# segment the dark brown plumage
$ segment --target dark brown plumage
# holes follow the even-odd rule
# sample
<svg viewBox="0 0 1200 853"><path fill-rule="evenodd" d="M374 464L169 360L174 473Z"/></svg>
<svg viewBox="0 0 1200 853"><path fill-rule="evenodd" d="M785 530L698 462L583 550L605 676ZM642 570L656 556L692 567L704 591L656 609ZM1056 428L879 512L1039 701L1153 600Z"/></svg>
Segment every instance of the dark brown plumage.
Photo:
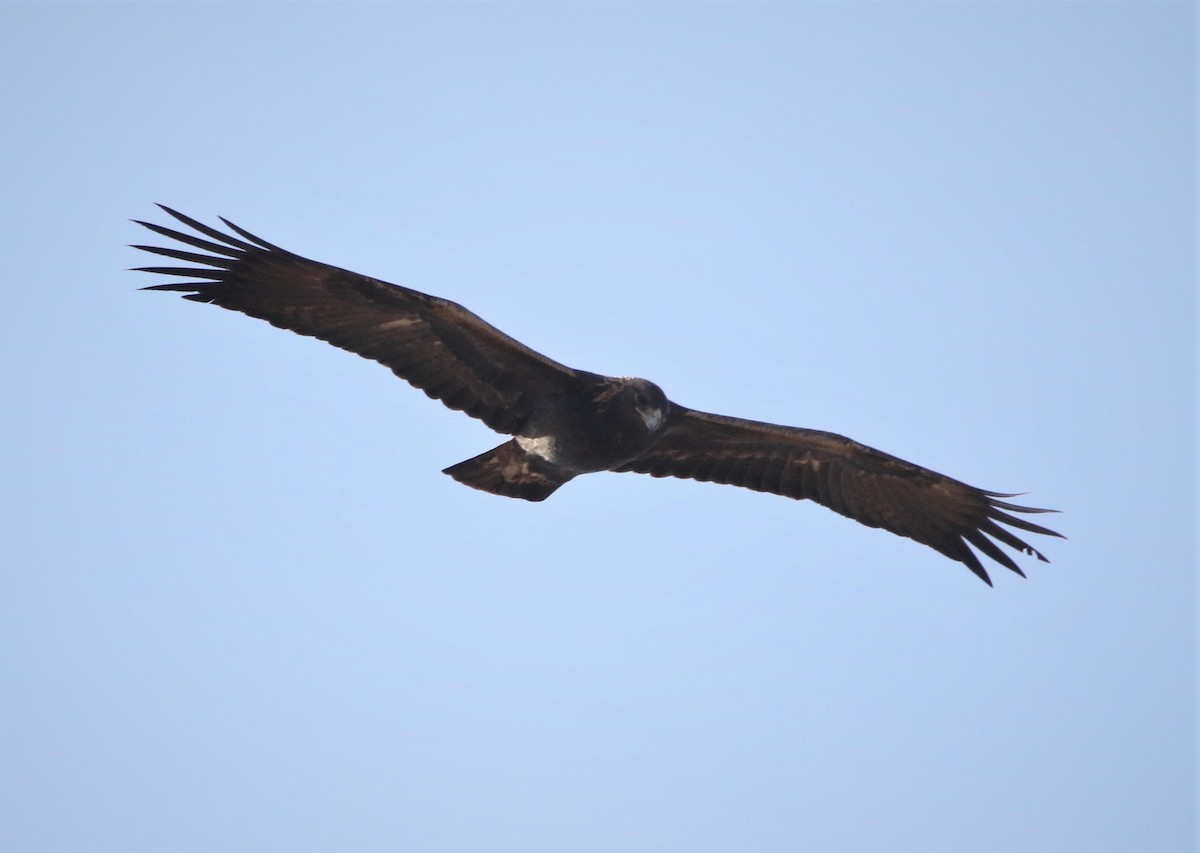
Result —
<svg viewBox="0 0 1200 853"><path fill-rule="evenodd" d="M164 207L166 212L202 236L140 221L150 231L193 248L134 246L142 250L196 266L148 266L137 270L193 280L145 288L183 292L186 299L218 305L327 342L381 363L431 397L515 438L485 453L444 470L468 486L507 496L540 501L578 474L605 470L628 471L722 483L816 502L859 522L916 540L967 566L986 583L992 582L970 545L1008 569L1024 574L998 543L1046 561L1045 557L1007 528L1052 536L1061 535L1016 515L1050 512L1001 501L1012 495L983 491L833 433L768 424L694 411L669 401L657 385L643 379L603 376L566 367L519 343L456 303L297 256L223 220L231 235Z"/></svg>

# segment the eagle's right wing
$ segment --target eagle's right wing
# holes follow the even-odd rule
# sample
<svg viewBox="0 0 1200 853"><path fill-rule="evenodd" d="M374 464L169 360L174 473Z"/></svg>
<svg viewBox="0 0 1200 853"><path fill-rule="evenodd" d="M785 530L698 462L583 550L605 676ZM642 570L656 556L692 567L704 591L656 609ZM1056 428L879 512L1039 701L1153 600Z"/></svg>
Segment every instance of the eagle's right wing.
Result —
<svg viewBox="0 0 1200 853"><path fill-rule="evenodd" d="M160 205L164 211L210 240L147 222L137 222L153 232L203 251L199 253L175 246L167 248L140 245L135 248L199 266L186 267L160 266L138 267L140 271L199 280L152 286L145 289L185 292L185 298L234 310L300 334L312 336L382 364L432 398L479 419L500 433L517 433L537 402L588 375L552 360L508 336L457 303L298 256L265 241L222 219L243 240Z"/></svg>

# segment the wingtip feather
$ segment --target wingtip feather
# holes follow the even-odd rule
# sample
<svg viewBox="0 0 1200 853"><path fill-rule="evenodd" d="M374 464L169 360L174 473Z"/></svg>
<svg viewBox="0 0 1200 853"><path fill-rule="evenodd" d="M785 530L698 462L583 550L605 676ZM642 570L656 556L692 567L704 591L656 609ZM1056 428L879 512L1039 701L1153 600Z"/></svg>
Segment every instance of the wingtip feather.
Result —
<svg viewBox="0 0 1200 853"><path fill-rule="evenodd" d="M232 222L221 215L219 218L224 224L242 237L250 241L267 250L278 253L286 253L286 250L274 245L251 233Z"/></svg>

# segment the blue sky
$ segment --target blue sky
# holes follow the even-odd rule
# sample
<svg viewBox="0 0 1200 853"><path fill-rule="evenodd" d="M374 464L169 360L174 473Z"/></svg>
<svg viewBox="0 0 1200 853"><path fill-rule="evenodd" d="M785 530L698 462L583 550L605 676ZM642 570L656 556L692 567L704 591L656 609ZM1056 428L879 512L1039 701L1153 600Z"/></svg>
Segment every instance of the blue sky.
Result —
<svg viewBox="0 0 1200 853"><path fill-rule="evenodd" d="M16 851L424 850L429 851L1178 851L1195 845L1195 38L1195 6L1183 3L861 4L7 4L2 6L5 275L0 743L0 849ZM1027 581L997 568L993 590L939 554L810 505L725 487L628 475L581 477L541 504L504 500L459 486L439 470L499 443L483 425L442 408L373 364L245 318L135 288L154 280L129 271L157 200L211 222L220 214L298 253L451 298L555 359L600 373L645 375L692 408L836 431L971 483L1063 510Z"/></svg>

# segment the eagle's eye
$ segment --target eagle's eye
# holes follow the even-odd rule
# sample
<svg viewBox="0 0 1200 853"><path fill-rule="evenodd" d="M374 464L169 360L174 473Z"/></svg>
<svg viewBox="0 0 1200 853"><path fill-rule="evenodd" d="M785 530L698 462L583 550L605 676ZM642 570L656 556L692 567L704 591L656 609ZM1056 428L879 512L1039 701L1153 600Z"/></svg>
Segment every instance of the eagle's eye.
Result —
<svg viewBox="0 0 1200 853"><path fill-rule="evenodd" d="M639 406L644 406L649 403L647 395L643 392L639 390L634 393L635 404Z"/></svg>

